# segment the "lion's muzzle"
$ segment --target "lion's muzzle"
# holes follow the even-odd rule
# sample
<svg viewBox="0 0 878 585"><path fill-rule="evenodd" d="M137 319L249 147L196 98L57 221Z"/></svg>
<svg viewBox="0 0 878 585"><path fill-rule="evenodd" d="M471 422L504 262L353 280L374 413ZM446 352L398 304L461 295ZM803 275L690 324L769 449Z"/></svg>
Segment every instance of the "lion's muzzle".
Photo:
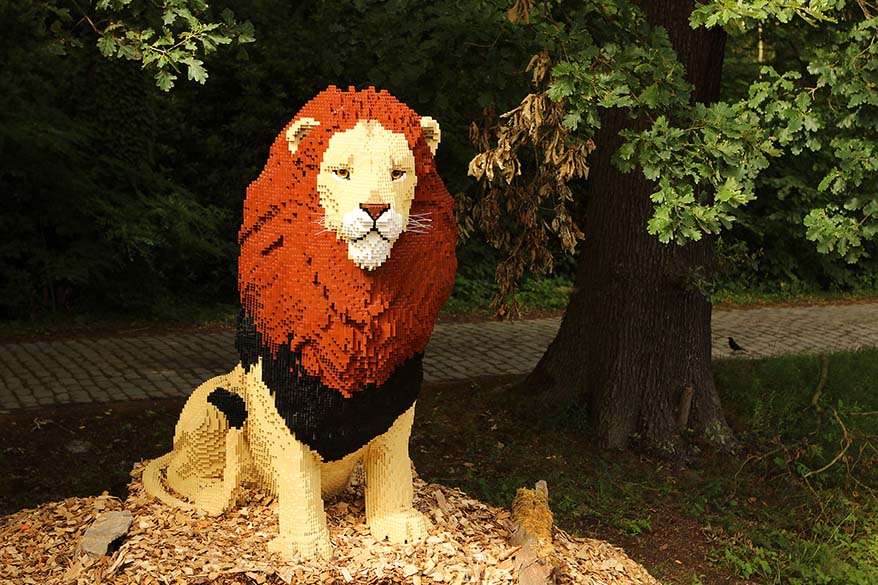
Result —
<svg viewBox="0 0 878 585"><path fill-rule="evenodd" d="M378 268L390 255L391 248L402 232L405 225L405 218L386 204L360 204L360 208L350 211L343 216L343 223L339 234L348 244L348 257L360 268L370 270Z"/></svg>

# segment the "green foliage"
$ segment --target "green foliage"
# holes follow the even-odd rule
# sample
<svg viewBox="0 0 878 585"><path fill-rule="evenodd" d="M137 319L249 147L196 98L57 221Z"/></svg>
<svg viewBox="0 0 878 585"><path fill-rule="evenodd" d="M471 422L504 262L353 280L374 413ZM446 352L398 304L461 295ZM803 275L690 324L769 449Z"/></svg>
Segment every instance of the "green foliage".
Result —
<svg viewBox="0 0 878 585"><path fill-rule="evenodd" d="M223 9L216 21L204 0L164 0L160 2L146 2L135 0L98 0L93 2L73 3L73 10L60 2L51 2L35 6L34 12L42 12L39 17L53 34L59 51L63 51L65 46L81 47L84 42L76 28L81 23L87 23L96 39L96 46L104 57L139 62L143 68L153 73L156 85L164 91L171 90L182 69L186 69L188 79L204 84L208 76L202 59L222 45L250 43L254 41L252 24L248 21L239 24L230 8Z"/></svg>
<svg viewBox="0 0 878 585"><path fill-rule="evenodd" d="M804 185L801 190L813 201L822 205L807 211L802 220L807 238L815 242L821 253L833 253L851 263L869 256L868 246L878 231L878 201L875 194L876 166L873 148L877 109L874 95L876 60L875 35L878 22L870 13L846 10L844 2L828 2L812 7L826 17L833 8L837 23L813 29L809 27L801 35L798 59L784 59L798 68L783 73L788 83L781 87L782 92L795 98L778 100L778 92L757 88L765 82L757 81L751 87L746 108L764 116L768 131L777 134L779 145L797 157L806 149L820 154L810 157L814 162L810 173L813 183ZM818 169L824 169L820 175L812 172ZM787 168L787 176L796 176Z"/></svg>
<svg viewBox="0 0 878 585"><path fill-rule="evenodd" d="M555 101L565 100L569 110L565 125L573 129L580 128L589 137L600 125L600 109L619 107L631 109L633 113L683 104L688 101L690 86L682 79L676 56L664 29L650 29L639 15L633 14L624 24L626 32L633 37L634 42L625 42L615 37L603 43L583 31L574 34L566 41L581 44L581 48L557 64L552 70L553 83L546 94Z"/></svg>
<svg viewBox="0 0 878 585"><path fill-rule="evenodd" d="M646 228L662 242L682 244L727 230L744 217L744 207L760 198L783 197L792 201L775 209L798 207L786 219L799 236L815 242L817 251L853 263L869 258L878 229L878 164L874 151L878 114L874 89L878 84L878 45L875 41L878 24L870 3L836 0L789 2L785 0L715 1L696 7L689 22L693 27L723 27L744 37L758 36L760 56L764 47L763 29L784 29L784 56L749 68L727 100L707 105L691 101L692 89L663 28L651 28L633 3L620 0L609 2L584 2L574 8L546 3L530 10L529 17L553 63L547 96L565 107L562 125L577 132L571 139L590 139L600 127L602 111L621 108L635 121L613 159L623 172L639 172L655 183L654 214ZM781 177L801 183L780 194L777 182Z"/></svg>
<svg viewBox="0 0 878 585"><path fill-rule="evenodd" d="M764 583L788 583L792 585L868 585L875 582L878 572L874 564L877 548L878 526L874 519L878 508L842 501L833 506L830 519L816 523L809 537L778 527L749 527L747 536L737 535L709 554L710 560L731 570L738 577Z"/></svg>
<svg viewBox="0 0 878 585"><path fill-rule="evenodd" d="M869 174L853 168L850 173L863 178L863 186L852 190L842 178L848 171L840 172L839 160L832 145L856 145L838 150L844 158L858 149L871 130L849 127L851 111L833 104L848 103L848 97L827 97L827 87L816 88L818 82L808 68L814 65L813 54L838 63L832 68L820 67L830 79L851 77L835 53L836 44L826 44L848 26L842 22L831 26L795 28L764 23L759 31L752 27L744 33L730 38L726 56L723 94L730 100L740 100L747 96L750 85L760 81L763 68L768 66L799 75L796 85L811 102L810 114L820 126L809 138L794 140L784 154L771 160L771 166L758 175L755 187L756 199L735 213L736 221L723 237L725 250L735 247L738 259L748 256L750 260L740 265L746 274L729 270L719 276L721 288L749 293L759 291L771 296L810 293L822 290L839 291L875 290L877 238L863 236L872 230L873 220L855 214L854 208L871 198L869 191L875 188ZM862 95L859 81L852 84L836 83L838 90ZM859 106L856 114L857 124L866 123L873 114ZM845 208L847 197L856 199L850 210ZM848 63L859 62L855 55L848 55ZM862 201L858 193L861 189L868 194ZM855 10L847 15L848 21L856 15ZM817 246L807 240L816 240Z"/></svg>
<svg viewBox="0 0 878 585"><path fill-rule="evenodd" d="M60 55L54 33L47 31L40 10L22 11L18 2L1 2L0 15L4 23L17 18L22 23L3 38L2 65L5 74L0 81L0 153L5 163L0 171L0 189L4 194L4 212L0 217L5 236L0 252L0 268L6 276L0 286L0 314L9 317L40 314L72 308L147 307L161 296L200 293L204 282L225 268L231 247L217 232L226 212L196 199L190 191L165 179L155 160L158 103L149 79L131 64L107 62L83 43L70 43Z"/></svg>
<svg viewBox="0 0 878 585"><path fill-rule="evenodd" d="M436 155L440 173L453 194L473 188L465 173L466 163L474 150L468 139L468 127L488 106L505 107L525 85L520 73L529 51L522 39L513 37L508 25L491 2L474 3L463 0L444 0L427 4L411 0L366 0L354 3L320 2L312 4L257 0L233 3L236 11L251 18L258 38L244 53L232 51L214 54L208 61L213 77L205 87L181 87L174 91L166 129L161 138L167 148L167 163L192 190L207 193L233 210L239 210L244 189L261 171L270 145L280 129L302 105L328 86L364 88L371 85L387 90L417 111L435 117L442 124L442 143Z"/></svg>
<svg viewBox="0 0 878 585"><path fill-rule="evenodd" d="M649 518L637 518L633 519L622 519L617 522L618 527L622 533L630 537L635 537L652 531L652 525Z"/></svg>
<svg viewBox="0 0 878 585"><path fill-rule="evenodd" d="M444 140L437 161L449 189L463 201L477 190L464 171L475 150L468 137L469 126L508 108L528 89L522 70L530 55L545 46L556 56L550 95L565 105L563 123L580 143L594 133L606 108L622 107L650 122L641 132L631 132L616 157L618 166L656 178L655 215L648 228L665 241L683 242L724 230L728 263L740 267L709 287L807 291L817 288L865 288L876 286L876 217L874 60L876 23L851 2L711 2L695 10L694 24L744 25L733 46L727 103L689 106L690 91L664 30L648 28L636 6L626 1L584 2L559 16L557 3L534 5L529 25L512 25L505 17L505 6L491 1L444 0L426 4L410 0L298 3L263 0L206 5L198 0L165 0L157 4L123 0L62 4L4 0L0 5L4 24L0 110L0 186L8 200L0 224L9 236L0 248L1 310L6 318L76 306L149 307L175 294L234 303L235 238L244 190L261 169L278 128L307 100L329 84L385 87L419 111L441 120ZM572 261L553 262L562 280L535 281L525 286L526 306L562 304L570 285ZM493 268L478 276L463 273L455 298L470 306L492 287ZM547 197L533 224L555 225L560 207ZM210 70L210 84L180 84L164 95L151 89L157 79L165 89L182 75L203 83ZM760 23L768 58L757 65L753 53ZM772 22L792 17L815 25L785 27ZM830 257L801 241L808 236ZM249 20L234 20L230 8ZM464 248L461 266L471 263Z"/></svg>
<svg viewBox="0 0 878 585"><path fill-rule="evenodd" d="M819 141L805 136L821 127L810 111L812 101L808 93L795 91L795 83L800 77L797 72L778 73L766 66L762 71L762 80L750 85L748 98L733 104L720 102L707 106L697 103L685 112L685 124L675 126L664 116L659 116L648 130L638 132L630 131L623 133L627 141L618 152L615 160L621 170L630 172L638 164L647 178L656 181L657 190L651 197L656 204L655 213L648 225L648 231L664 242L674 241L679 244L700 239L703 233L719 233L736 219L735 210L756 198L754 193L757 177L769 166L771 158L779 156L788 147L797 155L802 149L800 143L811 149L819 149Z"/></svg>
<svg viewBox="0 0 878 585"><path fill-rule="evenodd" d="M710 28L717 26L735 26L744 29L767 20L774 20L786 24L800 18L810 25L816 25L823 21L833 21L834 13L846 3L842 0L808 0L801 2L782 0L715 0L695 9L690 18L690 22L693 27L703 26Z"/></svg>
<svg viewBox="0 0 878 585"><path fill-rule="evenodd" d="M204 4L180 0L151 4L116 2L69 7L0 0L0 13L10 33L2 38L4 78L0 80L0 149L5 163L0 175L0 189L9 200L0 221L8 236L0 250L0 269L3 273L0 313L4 318L34 316L58 309L157 312L172 299L235 303L236 236L245 189L261 170L277 132L305 102L328 85L386 88L419 112L440 119L444 135L437 162L448 187L455 194L473 187L464 172L473 150L467 135L468 126L487 106L505 107L526 83L519 74L531 50L524 35L514 35L494 3L445 0L427 5L413 0L367 0L353 4L322 2L312 4L257 0ZM209 84L177 84L172 92L156 92L153 77L160 72L203 80L202 68L210 72ZM231 21L227 7L252 20L257 41L247 44L249 28ZM94 46L99 38L107 55L112 45L111 61Z"/></svg>

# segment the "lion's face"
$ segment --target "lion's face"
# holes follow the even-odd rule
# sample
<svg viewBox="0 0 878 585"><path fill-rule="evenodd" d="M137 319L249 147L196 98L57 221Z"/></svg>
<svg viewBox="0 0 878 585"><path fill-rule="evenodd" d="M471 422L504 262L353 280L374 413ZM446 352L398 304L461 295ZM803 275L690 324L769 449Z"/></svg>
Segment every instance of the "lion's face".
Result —
<svg viewBox="0 0 878 585"><path fill-rule="evenodd" d="M239 281L242 302L263 347L276 357L283 347L299 355L302 370L348 398L372 384L384 385L395 371L426 347L437 313L450 294L454 282L456 231L452 200L437 171L434 155L440 139L439 125L429 117L421 116L386 92L372 89L342 91L332 86L304 105L276 139L260 176L248 187L240 236Z"/></svg>
<svg viewBox="0 0 878 585"><path fill-rule="evenodd" d="M354 128L333 134L323 155L317 179L319 202L324 212L322 223L324 229L334 232L347 246L348 258L361 269L374 270L380 266L390 257L392 248L402 233L414 226L423 228L428 221L423 218L411 221L410 211L416 188L415 157L404 135L387 130L381 123L375 120L361 120ZM304 118L293 124L287 132L288 146L294 153L302 138L319 123L312 119ZM421 122L430 147L434 153L439 141L438 123L424 116Z"/></svg>

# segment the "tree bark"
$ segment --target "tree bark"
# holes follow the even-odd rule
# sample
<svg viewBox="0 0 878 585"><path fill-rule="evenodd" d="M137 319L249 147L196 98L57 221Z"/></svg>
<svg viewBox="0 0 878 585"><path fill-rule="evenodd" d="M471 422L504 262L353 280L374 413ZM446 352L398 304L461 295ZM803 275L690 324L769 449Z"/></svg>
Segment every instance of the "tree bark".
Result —
<svg viewBox="0 0 878 585"><path fill-rule="evenodd" d="M638 170L622 175L610 161L621 142L620 129L645 127L645 120L628 120L624 111L610 110L602 118L602 128L595 140L597 147L590 160L591 169L585 201L584 239L578 262L574 292L557 336L527 381L529 389L542 390L544 399L582 406L588 430L594 432L600 444L612 448L626 448L632 439L673 456L682 453L681 431L688 428L719 445L730 446L733 439L722 412L711 369L711 304L691 283L701 268L708 274L713 258L713 238L685 245L663 244L647 233L646 225L654 209L649 197L655 188ZM691 30L687 20L695 4L690 0L648 0L640 3L652 26L664 26L695 90L691 99L705 103L718 100L725 35L722 31Z"/></svg>

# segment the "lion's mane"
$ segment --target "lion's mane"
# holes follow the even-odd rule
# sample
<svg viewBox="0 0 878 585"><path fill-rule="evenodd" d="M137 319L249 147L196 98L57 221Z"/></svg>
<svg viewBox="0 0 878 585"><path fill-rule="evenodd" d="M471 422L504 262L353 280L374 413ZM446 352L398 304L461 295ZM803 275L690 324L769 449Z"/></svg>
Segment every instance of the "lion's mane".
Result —
<svg viewBox="0 0 878 585"><path fill-rule="evenodd" d="M244 309L254 322L266 348L274 354L285 344L300 354L304 371L349 397L369 384L382 385L396 368L426 347L437 313L451 293L456 265L454 252L457 235L452 200L437 173L432 155L424 138L417 114L383 90L341 91L332 86L307 103L275 139L262 174L247 188L243 222L240 232L239 288ZM415 156L417 184L410 214L430 214L432 228L424 234L403 233L394 245L389 259L375 271L360 270L347 256L347 245L331 231L324 231L319 222L324 215L317 192L317 174L330 138L336 133L353 128L361 120L378 120L386 129L404 135ZM315 119L321 123L303 139L294 155L287 147L286 129L302 116Z"/></svg>

